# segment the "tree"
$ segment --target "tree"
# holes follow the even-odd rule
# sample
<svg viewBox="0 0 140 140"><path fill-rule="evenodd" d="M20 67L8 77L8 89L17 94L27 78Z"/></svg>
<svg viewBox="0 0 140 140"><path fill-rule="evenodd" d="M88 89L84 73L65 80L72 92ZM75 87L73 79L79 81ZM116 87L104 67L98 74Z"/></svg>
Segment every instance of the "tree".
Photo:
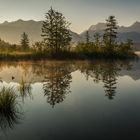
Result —
<svg viewBox="0 0 140 140"><path fill-rule="evenodd" d="M101 42L100 41L101 37L99 33L95 33L94 36L94 40L95 48L99 48L101 46Z"/></svg>
<svg viewBox="0 0 140 140"><path fill-rule="evenodd" d="M44 41L37 41L39 42L35 42L33 45L33 50L36 52L44 53L42 52L47 51L48 47L47 49L46 45Z"/></svg>
<svg viewBox="0 0 140 140"><path fill-rule="evenodd" d="M29 40L28 36L24 31L23 34L20 36L22 37L21 41L21 45L23 49L24 50L28 50L29 48Z"/></svg>
<svg viewBox="0 0 140 140"><path fill-rule="evenodd" d="M118 52L124 56L125 55L131 53L133 53L133 47L132 49L133 41L130 39L126 39L128 40L124 43L125 42L121 42L120 46L119 44Z"/></svg>
<svg viewBox="0 0 140 140"><path fill-rule="evenodd" d="M89 31L86 31L86 35L85 36L86 40L86 44L89 44L90 41L88 40L90 40Z"/></svg>
<svg viewBox="0 0 140 140"><path fill-rule="evenodd" d="M69 28L69 24L70 25L66 20L62 13L60 13L52 9L52 6L51 9L47 12L45 16L46 18L47 19L43 22L42 31L42 37L43 37L45 42L47 46L51 49L52 53L58 53L59 51L67 48L67 45L68 47L72 38L71 37L71 36Z"/></svg>
<svg viewBox="0 0 140 140"><path fill-rule="evenodd" d="M126 44L128 47L128 51L131 50L132 50L133 40L129 39L127 39Z"/></svg>
<svg viewBox="0 0 140 140"><path fill-rule="evenodd" d="M115 16L109 16L109 17L106 21L106 27L104 37L103 36L105 46L108 48L108 52L109 50L111 53L114 48L116 44L117 32L116 33L117 27L117 22L115 18Z"/></svg>

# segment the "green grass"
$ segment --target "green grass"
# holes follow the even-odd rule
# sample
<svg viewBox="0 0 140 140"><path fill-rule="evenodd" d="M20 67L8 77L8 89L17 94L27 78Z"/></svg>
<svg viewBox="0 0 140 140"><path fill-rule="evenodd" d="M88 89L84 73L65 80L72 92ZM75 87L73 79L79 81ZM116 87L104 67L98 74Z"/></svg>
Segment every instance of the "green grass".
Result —
<svg viewBox="0 0 140 140"><path fill-rule="evenodd" d="M14 90L12 89L14 88L9 88L3 87L0 92L0 111L10 110L8 109L12 110L13 108L16 104L16 99L17 97Z"/></svg>
<svg viewBox="0 0 140 140"><path fill-rule="evenodd" d="M13 88L9 88L3 87L0 91L0 126L2 130L5 129L3 130L10 128L12 129L14 126L14 124L17 124L20 118L21 113L18 112L20 112L19 107L19 105L17 101L17 96L14 89Z"/></svg>

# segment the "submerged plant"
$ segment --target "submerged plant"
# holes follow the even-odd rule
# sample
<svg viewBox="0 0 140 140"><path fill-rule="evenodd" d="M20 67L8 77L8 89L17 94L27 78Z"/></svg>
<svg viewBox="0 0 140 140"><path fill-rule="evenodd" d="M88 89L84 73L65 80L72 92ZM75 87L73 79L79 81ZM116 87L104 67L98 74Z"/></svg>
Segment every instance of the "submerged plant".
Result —
<svg viewBox="0 0 140 140"><path fill-rule="evenodd" d="M15 126L13 125L19 123L20 117L21 119L21 113L22 115L20 108L21 110L19 103L18 105L17 98L18 96L16 94L14 89L13 88L9 88L3 87L0 91L0 126L3 131L4 128L4 130L8 128L12 128L11 129Z"/></svg>

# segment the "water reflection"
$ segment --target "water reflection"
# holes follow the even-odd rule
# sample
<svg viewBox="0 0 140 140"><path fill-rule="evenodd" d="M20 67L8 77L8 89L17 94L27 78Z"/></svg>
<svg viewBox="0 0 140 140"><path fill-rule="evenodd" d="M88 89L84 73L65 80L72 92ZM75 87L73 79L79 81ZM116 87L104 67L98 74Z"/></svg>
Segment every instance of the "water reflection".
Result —
<svg viewBox="0 0 140 140"><path fill-rule="evenodd" d="M13 82L17 82L21 85L20 86L19 90L24 103L24 99L29 96L32 97L31 87L31 83L33 84L39 82L39 83L43 83L43 87L42 87L44 92L43 94L47 97L47 101L50 105L54 107L57 104L63 102L66 97L67 94L70 93L70 84L72 80L72 76L71 73L76 71L78 70L83 74L85 75L86 79L92 78L94 83L96 83L103 82L104 84L103 89L104 87L105 94L109 99L113 99L115 95L117 88L117 84L118 76L120 76L120 72L124 70L130 71L133 66L131 62L129 60L121 61L111 61L95 60L93 61L73 61L75 62L69 61L50 61L28 62L19 62L21 63L16 62L10 63L1 63L0 71L2 71L0 77L4 75L5 75L5 79L10 82L12 77L14 77L12 80ZM6 75L4 72L5 68L7 71ZM18 76L15 74L18 73Z"/></svg>
<svg viewBox="0 0 140 140"><path fill-rule="evenodd" d="M49 68L47 70L47 75L45 75L44 80L43 87L44 91L44 95L47 96L47 102L54 107L56 103L57 104L63 102L66 97L67 94L70 93L70 84L72 79L71 72L71 67L70 69L69 65L66 65L62 63L60 64L51 64Z"/></svg>
<svg viewBox="0 0 140 140"><path fill-rule="evenodd" d="M85 76L88 81L89 77L93 79L94 83L99 83L100 81L104 83L103 89L104 87L105 94L108 98L109 99L113 99L113 95L114 97L116 92L117 86L117 78L119 75L120 71L125 69L127 70L131 70L132 66L132 64L128 61L97 61L92 61L94 62L83 63L79 63L78 68Z"/></svg>
<svg viewBox="0 0 140 140"><path fill-rule="evenodd" d="M23 103L24 103L25 98L29 97L32 98L32 93L31 89L32 91L31 82L26 82L22 76L21 82L19 84L19 88L18 88L20 92L20 95L22 99Z"/></svg>
<svg viewBox="0 0 140 140"><path fill-rule="evenodd" d="M106 66L105 68L104 66L104 70L102 74L104 86L104 88L106 95L109 99L113 99L113 95L114 97L116 92L117 87L116 83L117 84L118 71L121 70L115 65L113 64L115 63L111 63L111 64Z"/></svg>
<svg viewBox="0 0 140 140"><path fill-rule="evenodd" d="M117 129L118 134L116 139L124 134L124 136L128 136L128 132L131 130L131 134L135 135L136 133L132 130L139 130L140 114L137 109L140 107L139 102L139 81L133 81L140 79L140 63L127 60L123 61L110 61L96 60L92 61L50 61L28 62L22 62L0 63L0 85L8 87L14 86L14 89L9 89L1 88L0 93L0 128L7 133L7 129L10 129L8 136L10 140L25 139L68 139L91 139L101 137L101 139L113 139ZM22 120L22 125L15 129L18 123L21 123ZM119 94L119 101L115 98ZM107 100L116 100L113 103ZM33 100L28 100L28 97L32 98ZM24 114L26 119L22 119ZM25 110L23 115L22 108ZM128 89L124 89L126 85ZM89 94L85 94L85 92L89 92ZM55 107L55 109L51 109L51 107ZM124 77L127 73L128 76ZM131 85L130 89L128 85ZM68 99L66 103L66 98Z"/></svg>
<svg viewBox="0 0 140 140"><path fill-rule="evenodd" d="M15 92L13 88L9 88L3 87L2 88L0 91L0 126L1 130L6 131L8 129L13 129L15 125L19 123L21 119L23 114L22 113L22 109L17 100L17 96L18 97Z"/></svg>

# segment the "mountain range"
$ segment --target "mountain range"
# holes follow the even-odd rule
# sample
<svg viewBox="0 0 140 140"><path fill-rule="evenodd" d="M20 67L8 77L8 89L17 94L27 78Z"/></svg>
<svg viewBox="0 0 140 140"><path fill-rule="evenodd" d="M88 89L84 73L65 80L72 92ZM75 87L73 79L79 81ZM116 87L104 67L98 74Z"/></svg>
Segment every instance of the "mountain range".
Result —
<svg viewBox="0 0 140 140"><path fill-rule="evenodd" d="M132 42L139 43L140 43L140 22L135 22L135 23L128 27L120 26L118 26L118 31L117 29L118 35L118 40L122 41L126 41L127 39L131 39L134 41ZM106 27L106 24L104 23L98 23L98 24L90 26L90 28L88 29L90 37L91 37L91 41L93 37L93 35L96 33L100 33L101 35L104 31ZM84 38L87 30L85 31L79 35L83 38Z"/></svg>
<svg viewBox="0 0 140 140"><path fill-rule="evenodd" d="M32 44L37 41L39 41L43 38L41 38L41 33L42 21L38 21L30 20L26 21L19 19L19 20L11 22L9 22L5 21L5 22L0 24L0 38L8 42L13 43L19 44L21 36L22 33L25 32L28 34L31 44ZM140 44L140 22L135 22L135 23L128 27L120 26L118 26L118 39L122 41L124 41L127 39L132 39L135 44L139 44ZM98 23L98 24L90 26L88 30L90 35L91 40L93 39L93 35L98 32L98 33L102 34L106 26L105 23ZM85 39L85 34L87 30L81 33L82 34L78 34L76 33L71 31L72 38L72 42L77 42L86 40ZM136 45L138 46L140 45Z"/></svg>

